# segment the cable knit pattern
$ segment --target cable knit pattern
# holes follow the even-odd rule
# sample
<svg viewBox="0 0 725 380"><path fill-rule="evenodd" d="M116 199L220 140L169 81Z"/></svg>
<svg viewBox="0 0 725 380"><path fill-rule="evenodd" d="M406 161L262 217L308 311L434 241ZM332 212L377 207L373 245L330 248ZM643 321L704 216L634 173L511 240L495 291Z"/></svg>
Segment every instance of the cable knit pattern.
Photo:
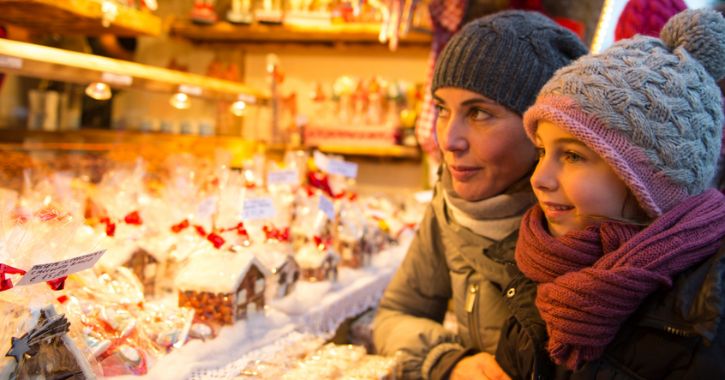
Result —
<svg viewBox="0 0 725 380"><path fill-rule="evenodd" d="M524 121L529 137L534 138L538 120L558 121L564 118L571 122L559 125L575 136L587 135L600 141L600 148L617 154L602 155L604 159L620 156L630 167L621 167L622 163L612 160L607 162L622 176L652 217L665 212L687 196L701 193L713 179L720 150L723 120L720 93L715 81L725 70L725 21L716 11L692 10L675 15L665 26L661 34L665 40L642 36L620 41L599 55L589 55L558 71L543 88L535 105L525 113Z"/></svg>
<svg viewBox="0 0 725 380"><path fill-rule="evenodd" d="M549 337L548 350L554 362L575 370L584 362L599 358L618 331L621 325L639 306L644 299L659 287L671 286L673 277L684 270L706 259L716 252L725 233L725 196L713 188L701 194L691 197L658 218L646 228L614 222L607 222L555 238L548 234L541 208L535 205L524 217L515 254L518 266L526 276L539 283L536 304L546 324Z"/></svg>

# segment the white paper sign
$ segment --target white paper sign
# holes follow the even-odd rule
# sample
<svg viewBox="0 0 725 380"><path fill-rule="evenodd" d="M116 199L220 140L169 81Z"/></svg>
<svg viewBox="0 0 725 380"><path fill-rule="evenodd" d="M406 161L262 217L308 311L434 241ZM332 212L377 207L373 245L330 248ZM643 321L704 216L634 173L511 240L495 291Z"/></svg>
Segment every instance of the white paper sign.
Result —
<svg viewBox="0 0 725 380"><path fill-rule="evenodd" d="M332 202L329 198L323 195L320 195L320 197L318 205L319 209L325 213L330 220L334 220L335 216L334 204Z"/></svg>
<svg viewBox="0 0 725 380"><path fill-rule="evenodd" d="M358 165L353 163L342 160L330 158L316 150L313 155L315 164L318 168L328 173L339 175L350 178L354 178L357 177Z"/></svg>
<svg viewBox="0 0 725 380"><path fill-rule="evenodd" d="M327 169L329 158L324 154L318 151L314 151L313 154L313 160L314 162L316 167L324 171L327 171Z"/></svg>
<svg viewBox="0 0 725 380"><path fill-rule="evenodd" d="M107 250L101 250L89 254L69 259L51 263L35 265L14 285L19 286L29 285L56 279L90 268L95 264Z"/></svg>
<svg viewBox="0 0 725 380"><path fill-rule="evenodd" d="M259 197L257 198L252 198L244 200L242 214L243 220L251 220L270 219L276 217L276 212L273 201L271 197Z"/></svg>
<svg viewBox="0 0 725 380"><path fill-rule="evenodd" d="M16 57L4 56L0 56L0 67L3 67L13 69L21 69L23 65L23 63L22 59Z"/></svg>
<svg viewBox="0 0 725 380"><path fill-rule="evenodd" d="M197 209L197 216L202 219L211 217L216 211L217 205L217 198L213 197L208 197L203 200L199 205Z"/></svg>
<svg viewBox="0 0 725 380"><path fill-rule="evenodd" d="M269 172L267 178L267 185L299 185L300 182L298 170L294 169L287 169L283 170L277 170Z"/></svg>
<svg viewBox="0 0 725 380"><path fill-rule="evenodd" d="M133 77L126 75L117 74L108 72L103 72L101 75L101 81L111 84L129 86L133 83Z"/></svg>

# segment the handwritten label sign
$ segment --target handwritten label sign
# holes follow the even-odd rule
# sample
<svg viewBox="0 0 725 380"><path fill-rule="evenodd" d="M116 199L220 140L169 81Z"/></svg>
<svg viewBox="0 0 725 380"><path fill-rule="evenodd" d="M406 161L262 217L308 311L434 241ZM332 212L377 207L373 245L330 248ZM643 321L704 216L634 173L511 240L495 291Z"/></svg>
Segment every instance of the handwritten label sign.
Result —
<svg viewBox="0 0 725 380"><path fill-rule="evenodd" d="M298 170L294 169L285 169L283 170L276 170L268 172L267 181L267 185L299 185L300 182Z"/></svg>
<svg viewBox="0 0 725 380"><path fill-rule="evenodd" d="M313 158L316 166L327 173L339 175L350 178L354 178L357 177L358 165L353 163L342 160L330 158L318 151L314 151Z"/></svg>
<svg viewBox="0 0 725 380"><path fill-rule="evenodd" d="M243 220L251 220L270 219L275 217L276 212L272 198L268 197L259 197L257 198L251 198L244 200L242 214Z"/></svg>
<svg viewBox="0 0 725 380"><path fill-rule="evenodd" d="M107 250L101 250L89 254L65 260L45 264L35 265L21 278L19 282L15 283L15 286L24 286L56 279L90 268L95 264Z"/></svg>
<svg viewBox="0 0 725 380"><path fill-rule="evenodd" d="M16 57L4 56L0 55L0 67L3 67L13 69L21 69L23 65L23 63L22 59Z"/></svg>
<svg viewBox="0 0 725 380"><path fill-rule="evenodd" d="M334 220L335 216L334 204L332 202L327 196L321 195L320 196L318 206L320 210L324 212L330 220Z"/></svg>

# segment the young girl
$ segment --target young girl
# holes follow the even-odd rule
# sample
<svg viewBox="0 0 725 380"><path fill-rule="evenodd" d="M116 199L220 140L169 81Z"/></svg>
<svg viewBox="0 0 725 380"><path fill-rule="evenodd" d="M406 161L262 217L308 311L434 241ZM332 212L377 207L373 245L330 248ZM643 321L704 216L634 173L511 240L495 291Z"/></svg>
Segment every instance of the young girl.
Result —
<svg viewBox="0 0 725 380"><path fill-rule="evenodd" d="M530 181L539 203L524 216L514 257L522 274L503 289L514 315L504 325L496 359L512 378L700 379L725 377L725 249L721 248L725 231L725 195L708 187L715 172L721 141L723 116L717 80L725 76L725 19L713 10L687 10L673 17L664 28L659 39L641 36L619 42L599 55L586 56L554 74L524 117L525 132L538 148L540 159Z"/></svg>

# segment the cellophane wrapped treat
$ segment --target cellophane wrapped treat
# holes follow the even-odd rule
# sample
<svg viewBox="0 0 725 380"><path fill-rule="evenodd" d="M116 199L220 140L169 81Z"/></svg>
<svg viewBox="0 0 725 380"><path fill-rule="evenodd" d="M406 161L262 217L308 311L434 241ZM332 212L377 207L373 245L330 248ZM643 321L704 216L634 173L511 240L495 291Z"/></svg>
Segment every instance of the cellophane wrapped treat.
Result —
<svg viewBox="0 0 725 380"><path fill-rule="evenodd" d="M0 297L0 312L3 316L3 327L0 332L0 352L10 354L0 360L0 372L11 378L94 378L101 373L91 352L82 339L80 324L77 319L64 313L61 304L68 299L66 288L72 287L72 277L47 278L48 282L40 282L22 286L21 276L35 265L49 264L81 256L92 252L98 249L97 241L78 237L83 222L58 209L44 208L19 220L11 215L4 215L0 222L0 270L2 274Z"/></svg>

